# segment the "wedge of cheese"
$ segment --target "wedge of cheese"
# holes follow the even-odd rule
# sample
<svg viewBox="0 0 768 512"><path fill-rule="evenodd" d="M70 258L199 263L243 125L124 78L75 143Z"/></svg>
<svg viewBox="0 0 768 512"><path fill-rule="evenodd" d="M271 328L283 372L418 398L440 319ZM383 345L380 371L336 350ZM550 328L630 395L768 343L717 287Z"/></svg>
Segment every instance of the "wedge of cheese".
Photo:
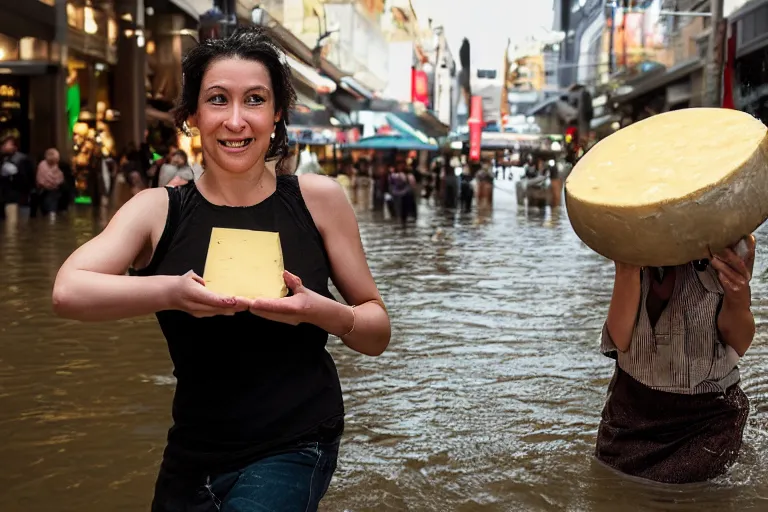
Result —
<svg viewBox="0 0 768 512"><path fill-rule="evenodd" d="M768 218L768 140L766 127L758 120L743 112L726 109L694 108L660 114L626 127L598 143L578 162L565 183L566 207L573 229L585 244L598 253L612 260L644 266L676 265L709 257L710 249L715 252L738 242L740 238L751 233Z"/></svg>
<svg viewBox="0 0 768 512"><path fill-rule="evenodd" d="M213 228L211 234L203 278L208 289L223 295L250 298L280 298L286 296L288 291L283 278L284 265L279 233L225 228Z"/></svg>

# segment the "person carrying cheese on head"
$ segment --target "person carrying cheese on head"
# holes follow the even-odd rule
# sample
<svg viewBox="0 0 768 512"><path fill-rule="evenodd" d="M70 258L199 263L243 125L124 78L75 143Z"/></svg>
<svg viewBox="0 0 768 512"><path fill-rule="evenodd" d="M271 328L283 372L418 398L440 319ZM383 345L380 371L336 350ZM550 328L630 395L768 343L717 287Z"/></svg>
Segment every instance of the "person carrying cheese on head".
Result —
<svg viewBox="0 0 768 512"><path fill-rule="evenodd" d="M768 218L768 131L761 121L742 111L718 108L690 108L661 113L632 124L603 139L579 160L565 182L565 195L569 221L578 237L595 252L616 263L613 295L602 334L602 351L618 360L596 439L596 459L624 473L660 482L683 483L708 480L725 472L738 456L750 403L740 388L739 358L750 348L755 332L749 285L754 264L755 238L744 234L755 232Z"/></svg>
<svg viewBox="0 0 768 512"><path fill-rule="evenodd" d="M755 332L755 322L750 309L751 297L749 284L754 262L755 238L751 236L742 243L746 248L743 258L730 248L710 259L671 267L647 268L616 262L613 294L602 334L601 352L618 360L597 435L596 456L598 460L626 474L665 483L684 483L704 481L723 474L738 456L749 408L748 399L739 386L740 377L737 363L750 346Z"/></svg>
<svg viewBox="0 0 768 512"><path fill-rule="evenodd" d="M287 126L296 95L284 54L262 28L241 28L227 39L207 40L188 52L182 64L183 86L175 117L179 129L198 128L206 171L187 185L143 190L120 208L104 231L75 251L60 268L53 290L54 311L61 316L84 321L107 321L155 313L169 347L177 383L173 404L173 419L155 488L151 511L316 510L334 474L344 422L344 408L337 369L325 346L331 333L353 350L373 357L385 351L390 339L390 321L366 261L354 212L342 189L328 177L308 173L299 177L285 173L283 165L289 149ZM329 290L330 279L350 306L337 302ZM277 160L274 173L267 168L266 160Z"/></svg>

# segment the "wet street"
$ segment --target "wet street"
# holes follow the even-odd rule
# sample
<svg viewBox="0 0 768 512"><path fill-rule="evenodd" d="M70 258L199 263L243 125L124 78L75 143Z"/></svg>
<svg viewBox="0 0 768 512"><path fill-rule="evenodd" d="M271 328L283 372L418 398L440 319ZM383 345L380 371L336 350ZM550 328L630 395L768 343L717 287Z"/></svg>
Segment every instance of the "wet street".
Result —
<svg viewBox="0 0 768 512"><path fill-rule="evenodd" d="M417 225L404 229L361 213L360 225L369 261L393 320L393 338L387 353L376 359L355 354L333 338L329 344L342 380L348 415L338 470L322 507L323 511L725 511L768 510L768 353L768 248L767 232L758 233L758 255L753 283L754 310L758 321L757 340L742 362L743 387L752 404L741 459L728 476L715 483L682 487L651 486L624 479L592 462L594 439L613 362L598 353L598 337L611 293L613 266L584 247L573 233L564 212L518 211L511 184L504 184L492 213L452 214L423 207ZM33 218L0 232L0 509L4 511L147 511L168 427L174 381L165 343L153 317L107 324L83 324L53 317L49 294L58 267L71 251L98 231L98 225L85 210L54 221Z"/></svg>

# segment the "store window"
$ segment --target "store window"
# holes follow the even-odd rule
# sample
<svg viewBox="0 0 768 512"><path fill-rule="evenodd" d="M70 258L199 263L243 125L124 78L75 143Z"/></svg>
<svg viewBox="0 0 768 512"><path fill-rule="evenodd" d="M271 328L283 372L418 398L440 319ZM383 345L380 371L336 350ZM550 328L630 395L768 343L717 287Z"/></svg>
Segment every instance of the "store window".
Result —
<svg viewBox="0 0 768 512"><path fill-rule="evenodd" d="M768 48L763 48L737 59L735 67L735 98L737 108L753 115L768 125Z"/></svg>
<svg viewBox="0 0 768 512"><path fill-rule="evenodd" d="M47 41L29 37L20 39L19 44L19 56L20 60L51 60L50 43Z"/></svg>
<svg viewBox="0 0 768 512"><path fill-rule="evenodd" d="M0 34L0 61L10 61L19 59L19 43L17 39L13 38Z"/></svg>
<svg viewBox="0 0 768 512"><path fill-rule="evenodd" d="M72 3L67 3L67 21L69 26L76 29L82 30L84 22L83 21L83 8L79 7Z"/></svg>
<svg viewBox="0 0 768 512"><path fill-rule="evenodd" d="M54 43L30 37L23 38L20 40L0 34L0 61L26 60L45 61L50 61L58 58L58 45Z"/></svg>
<svg viewBox="0 0 768 512"><path fill-rule="evenodd" d="M88 0L84 2L82 0L78 2L67 2L67 17L69 26L76 29L92 35L101 33L102 37L107 35L107 17L105 13L97 9L93 9L92 3Z"/></svg>

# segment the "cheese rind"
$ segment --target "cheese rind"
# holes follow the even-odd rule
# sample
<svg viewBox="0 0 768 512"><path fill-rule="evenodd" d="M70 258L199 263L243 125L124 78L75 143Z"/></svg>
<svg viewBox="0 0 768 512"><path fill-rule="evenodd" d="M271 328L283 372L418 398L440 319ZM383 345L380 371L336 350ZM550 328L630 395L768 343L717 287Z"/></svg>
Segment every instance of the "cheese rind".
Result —
<svg viewBox="0 0 768 512"><path fill-rule="evenodd" d="M768 139L766 127L752 116L735 110L699 108L674 111L655 116L626 127L600 142L579 161L566 181L566 206L573 229L585 244L598 253L612 260L643 266L670 266L708 257L751 233L768 218Z"/></svg>
<svg viewBox="0 0 768 512"><path fill-rule="evenodd" d="M283 278L284 265L279 233L215 227L212 229L203 278L208 289L223 295L250 298L280 298L286 296L288 291Z"/></svg>

